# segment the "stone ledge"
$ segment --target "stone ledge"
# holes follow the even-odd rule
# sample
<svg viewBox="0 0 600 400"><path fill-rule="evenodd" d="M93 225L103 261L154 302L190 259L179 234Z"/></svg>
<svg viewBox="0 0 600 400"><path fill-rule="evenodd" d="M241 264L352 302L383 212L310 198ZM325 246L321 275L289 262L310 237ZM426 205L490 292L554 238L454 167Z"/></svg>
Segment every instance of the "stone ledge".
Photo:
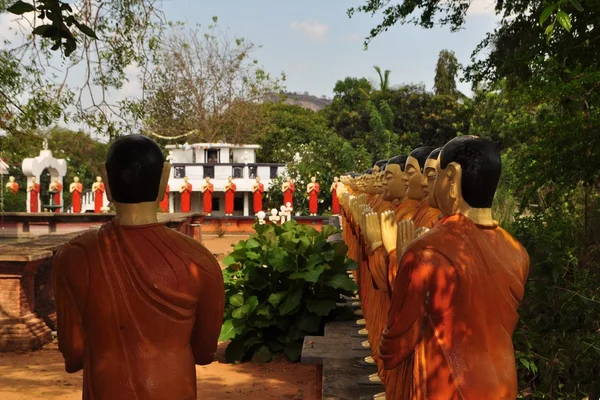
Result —
<svg viewBox="0 0 600 400"><path fill-rule="evenodd" d="M28 351L38 349L49 343L52 339L50 330L43 321L31 314L24 317L16 319L15 318L0 320L0 352L21 351Z"/></svg>

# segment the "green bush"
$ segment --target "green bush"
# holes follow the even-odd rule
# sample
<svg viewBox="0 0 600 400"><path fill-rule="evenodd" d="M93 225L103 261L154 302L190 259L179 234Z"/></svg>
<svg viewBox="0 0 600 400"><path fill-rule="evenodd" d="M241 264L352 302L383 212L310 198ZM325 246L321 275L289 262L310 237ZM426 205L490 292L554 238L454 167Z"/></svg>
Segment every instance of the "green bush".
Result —
<svg viewBox="0 0 600 400"><path fill-rule="evenodd" d="M290 221L282 225L255 225L256 232L247 241L240 241L223 261L227 268L223 271L226 294L225 318L219 341L231 340L225 354L227 362L239 362L249 360L259 363L270 361L273 355L283 352L290 361L298 361L300 357L304 336L321 333L325 321L352 315L347 307L337 307L341 294L350 295L358 288L347 272L356 268L356 263L346 257L347 247L344 242L327 242L329 236L340 232L337 228L324 225L322 231Z"/></svg>

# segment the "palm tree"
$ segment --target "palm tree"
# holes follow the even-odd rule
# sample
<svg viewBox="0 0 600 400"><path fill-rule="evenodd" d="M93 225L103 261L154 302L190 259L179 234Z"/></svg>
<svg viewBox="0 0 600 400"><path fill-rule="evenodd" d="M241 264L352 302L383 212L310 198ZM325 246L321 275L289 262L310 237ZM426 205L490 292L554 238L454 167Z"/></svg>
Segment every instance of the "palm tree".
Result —
<svg viewBox="0 0 600 400"><path fill-rule="evenodd" d="M374 66L374 68L378 74L379 75L380 83L380 90L383 94L384 93L388 92L390 88L389 83L389 76L391 72L390 70L385 70L382 75L382 73L381 68L378 66Z"/></svg>

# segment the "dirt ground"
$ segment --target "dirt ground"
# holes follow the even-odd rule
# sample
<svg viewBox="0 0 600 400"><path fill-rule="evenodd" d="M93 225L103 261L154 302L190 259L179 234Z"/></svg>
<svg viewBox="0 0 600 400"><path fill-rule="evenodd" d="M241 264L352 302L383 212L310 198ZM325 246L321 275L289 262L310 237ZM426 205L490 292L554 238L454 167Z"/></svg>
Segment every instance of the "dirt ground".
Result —
<svg viewBox="0 0 600 400"><path fill-rule="evenodd" d="M248 363L234 365L224 363L225 344L221 342L215 362L207 366L196 366L198 399L216 399L223 400L244 399L249 400L278 399L293 399L312 400L316 399L316 366L293 364L283 360L274 361L261 366ZM82 398L81 384L82 380L82 373L70 374L65 373L62 357L55 342L36 352L20 353L0 353L0 400L74 400ZM222 238L204 236L204 244L220 260L230 251L231 245L246 237L240 236L226 236Z"/></svg>

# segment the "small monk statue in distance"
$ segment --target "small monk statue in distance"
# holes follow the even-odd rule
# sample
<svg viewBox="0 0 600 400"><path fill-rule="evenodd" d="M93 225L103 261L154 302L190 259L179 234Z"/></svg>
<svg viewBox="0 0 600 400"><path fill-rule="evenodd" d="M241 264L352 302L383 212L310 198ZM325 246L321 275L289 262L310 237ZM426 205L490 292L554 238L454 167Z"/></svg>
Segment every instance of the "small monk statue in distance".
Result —
<svg viewBox="0 0 600 400"><path fill-rule="evenodd" d="M215 257L198 242L157 222L157 207L165 192L170 169L159 146L150 139L140 135L129 135L116 140L109 149L105 163L102 167L108 198L115 205L116 217L98 230L85 233L64 246L57 252L53 262L53 285L56 303L58 344L65 361L66 372L73 373L83 369L83 399L106 399L197 399L195 364L206 365L213 361L222 324L224 307L224 290L222 272Z"/></svg>

